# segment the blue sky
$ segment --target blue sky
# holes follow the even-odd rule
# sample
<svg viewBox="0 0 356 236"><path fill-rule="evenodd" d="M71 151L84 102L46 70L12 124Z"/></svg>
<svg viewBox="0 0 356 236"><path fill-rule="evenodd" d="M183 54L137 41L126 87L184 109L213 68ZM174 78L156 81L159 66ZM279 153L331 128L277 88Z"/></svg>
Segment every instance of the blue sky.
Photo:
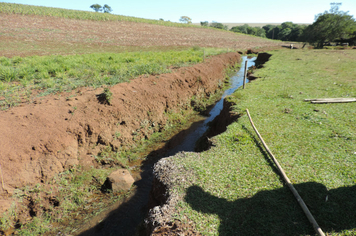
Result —
<svg viewBox="0 0 356 236"><path fill-rule="evenodd" d="M86 1L64 0L5 0L4 2L53 7L79 10L92 11L90 6L95 3L102 5L107 4L113 9L113 14L123 15L151 19L161 19L177 22L181 16L189 16L195 24L204 21L214 21L224 23L280 23L290 21L297 23L312 23L316 14L329 10L332 0L296 0L292 1L288 0L206 0L181 0L177 1L161 0L126 0L122 1L114 0L100 0ZM349 11L350 15L356 16L356 0L343 0L340 10L345 11Z"/></svg>

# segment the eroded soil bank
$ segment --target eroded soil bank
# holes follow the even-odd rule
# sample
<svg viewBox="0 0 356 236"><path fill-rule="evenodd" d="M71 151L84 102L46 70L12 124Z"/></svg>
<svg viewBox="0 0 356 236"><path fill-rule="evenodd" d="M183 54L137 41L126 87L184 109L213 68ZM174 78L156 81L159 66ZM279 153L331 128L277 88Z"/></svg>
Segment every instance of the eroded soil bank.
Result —
<svg viewBox="0 0 356 236"><path fill-rule="evenodd" d="M112 93L110 104L101 103L96 96L102 93L104 89L82 88L67 94L59 94L38 98L32 104L23 104L5 111L1 111L0 120L0 161L3 178L2 179L3 186L0 190L0 216L10 207L13 200L11 198L15 189L36 184L44 184L54 176L76 165L89 168L98 164L94 157L104 149L108 147L115 151L134 144L136 140L148 139L152 133L162 131L165 127L167 120L165 113L183 108L189 104L192 96L209 96L218 90L219 82L224 80L226 67L233 65L240 60L240 55L236 53L228 53L207 59L206 62L190 67L175 69L169 74L142 76L128 83L119 84L109 88ZM20 204L23 208L18 220L20 224L26 223L35 213L36 208L25 202ZM43 199L51 205L55 196L47 196ZM47 205L43 201L41 205Z"/></svg>

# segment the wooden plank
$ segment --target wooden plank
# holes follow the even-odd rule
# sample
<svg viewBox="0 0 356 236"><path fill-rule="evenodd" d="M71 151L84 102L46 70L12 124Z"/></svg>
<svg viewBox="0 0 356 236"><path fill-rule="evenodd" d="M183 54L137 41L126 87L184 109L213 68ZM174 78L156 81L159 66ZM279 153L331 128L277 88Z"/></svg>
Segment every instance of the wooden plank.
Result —
<svg viewBox="0 0 356 236"><path fill-rule="evenodd" d="M356 102L356 98L320 98L318 99L306 99L303 101L308 101L312 103L337 103L352 102Z"/></svg>
<svg viewBox="0 0 356 236"><path fill-rule="evenodd" d="M351 99L349 100L325 100L315 101L311 101L311 103L315 104L330 103L343 103L356 102L356 99L351 100Z"/></svg>

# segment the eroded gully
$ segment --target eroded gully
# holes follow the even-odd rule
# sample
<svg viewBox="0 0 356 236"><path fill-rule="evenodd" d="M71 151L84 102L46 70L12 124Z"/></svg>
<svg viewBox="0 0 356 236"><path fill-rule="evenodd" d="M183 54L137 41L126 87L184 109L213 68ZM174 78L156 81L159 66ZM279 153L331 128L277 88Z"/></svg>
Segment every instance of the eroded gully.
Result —
<svg viewBox="0 0 356 236"><path fill-rule="evenodd" d="M189 129L182 131L174 137L162 148L149 153L146 159L151 160L142 165L139 180L135 182L136 188L129 197L125 200L120 201L108 207L98 215L82 225L78 225L77 229L74 233L81 236L104 235L123 235L127 236L134 235L141 235L143 231L143 221L148 211L147 205L152 184L153 176L152 169L155 162L162 158L174 155L179 152L184 151L194 151L196 142L202 137L209 127L209 123L215 119L222 111L225 97L231 94L237 89L243 85L244 70L244 66L241 66L240 70L230 78L231 82L230 88L225 91L221 98L210 111L209 116L204 118L200 117L193 122ZM248 61L248 67L254 66L254 60L257 58L249 58L243 55L241 65L245 65L245 61Z"/></svg>

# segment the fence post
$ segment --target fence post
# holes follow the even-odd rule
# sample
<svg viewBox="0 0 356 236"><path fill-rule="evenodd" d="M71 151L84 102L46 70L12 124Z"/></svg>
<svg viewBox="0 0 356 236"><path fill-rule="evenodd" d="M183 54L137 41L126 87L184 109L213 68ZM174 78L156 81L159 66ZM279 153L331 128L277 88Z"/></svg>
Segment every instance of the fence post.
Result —
<svg viewBox="0 0 356 236"><path fill-rule="evenodd" d="M247 72L247 65L248 61L246 59L245 64L244 78L243 81L243 89L245 89L246 80Z"/></svg>

